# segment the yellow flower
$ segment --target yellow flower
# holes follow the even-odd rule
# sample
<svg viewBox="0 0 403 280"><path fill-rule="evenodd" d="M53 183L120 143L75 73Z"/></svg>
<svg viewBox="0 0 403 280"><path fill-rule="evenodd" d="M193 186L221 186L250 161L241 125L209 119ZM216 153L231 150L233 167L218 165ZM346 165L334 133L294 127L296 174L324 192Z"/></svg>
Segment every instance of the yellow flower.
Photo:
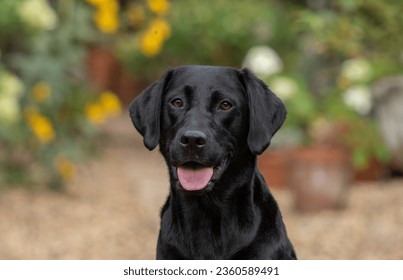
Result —
<svg viewBox="0 0 403 280"><path fill-rule="evenodd" d="M119 21L118 17L119 9L119 5L118 0L86 0L87 2L96 7L96 11L94 15L94 20L97 26L102 32L107 33L115 33L119 26Z"/></svg>
<svg viewBox="0 0 403 280"><path fill-rule="evenodd" d="M99 125L104 123L108 117L113 117L118 115L121 111L121 104L117 96L113 93L109 91L105 91L101 93L98 99L92 102L87 104L85 110L85 114L89 121L94 124Z"/></svg>
<svg viewBox="0 0 403 280"><path fill-rule="evenodd" d="M157 39L155 35L149 32L145 32L140 38L139 44L140 52L144 55L148 57L152 57L157 55L161 51L162 47L162 41L158 39Z"/></svg>
<svg viewBox="0 0 403 280"><path fill-rule="evenodd" d="M51 94L51 89L49 85L45 82L44 81L40 81L34 85L31 91L31 94L33 98L36 102L41 103L47 100Z"/></svg>
<svg viewBox="0 0 403 280"><path fill-rule="evenodd" d="M70 179L74 178L74 177L76 173L76 168L74 164L70 161L67 159L63 157L58 157L55 161L55 166L58 173L64 181L70 180Z"/></svg>
<svg viewBox="0 0 403 280"><path fill-rule="evenodd" d="M108 8L113 7L118 4L117 1L119 0L87 0L85 1L92 5L98 8L104 8L102 7Z"/></svg>
<svg viewBox="0 0 403 280"><path fill-rule="evenodd" d="M157 36L161 36L161 39L164 40L168 39L170 37L171 33L171 29L169 24L165 19L161 18L154 18L150 23L150 25L149 30L155 34Z"/></svg>
<svg viewBox="0 0 403 280"><path fill-rule="evenodd" d="M49 119L43 115L39 113L36 109L32 108L29 108L25 110L25 117L28 124L31 129L37 138L41 143L46 144L54 140L55 136L55 132L53 127Z"/></svg>
<svg viewBox="0 0 403 280"><path fill-rule="evenodd" d="M103 1L104 2L106 1L104 0L87 0L85 1L94 6L96 6L101 5Z"/></svg>
<svg viewBox="0 0 403 280"><path fill-rule="evenodd" d="M169 25L167 21L161 18L156 18L151 21L150 25L144 34L140 37L139 46L141 52L146 56L151 57L157 55L161 51L164 41L170 36L171 30Z"/></svg>
<svg viewBox="0 0 403 280"><path fill-rule="evenodd" d="M89 121L97 125L104 123L106 119L103 109L102 105L97 102L92 102L88 104L87 103L85 110L85 114Z"/></svg>
<svg viewBox="0 0 403 280"><path fill-rule="evenodd" d="M166 15L169 9L169 2L166 0L147 0L147 3L149 8L154 14L159 15Z"/></svg>
<svg viewBox="0 0 403 280"><path fill-rule="evenodd" d="M113 93L109 91L105 91L100 95L99 99L99 103L102 107L104 114L108 117L113 117L118 115L121 111L121 105L120 101L117 96Z"/></svg>
<svg viewBox="0 0 403 280"><path fill-rule="evenodd" d="M135 3L131 3L128 9L128 17L129 21L134 27L138 27L142 26L146 18L145 10L144 9L142 5Z"/></svg>
<svg viewBox="0 0 403 280"><path fill-rule="evenodd" d="M107 33L115 33L117 30L119 26L118 16L116 12L103 8L99 8L95 14L94 19L97 26L102 32Z"/></svg>

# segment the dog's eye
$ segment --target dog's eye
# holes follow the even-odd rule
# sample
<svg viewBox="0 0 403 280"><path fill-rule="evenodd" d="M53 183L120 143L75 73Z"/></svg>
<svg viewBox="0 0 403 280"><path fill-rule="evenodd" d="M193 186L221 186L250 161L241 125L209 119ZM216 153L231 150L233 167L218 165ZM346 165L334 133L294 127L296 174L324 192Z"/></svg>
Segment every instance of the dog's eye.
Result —
<svg viewBox="0 0 403 280"><path fill-rule="evenodd" d="M171 103L174 107L179 108L183 107L183 101L179 98L177 98L173 100L172 99Z"/></svg>
<svg viewBox="0 0 403 280"><path fill-rule="evenodd" d="M230 110L228 109L232 108L232 104L231 103L227 101L223 101L223 103L222 101L219 107L221 110Z"/></svg>

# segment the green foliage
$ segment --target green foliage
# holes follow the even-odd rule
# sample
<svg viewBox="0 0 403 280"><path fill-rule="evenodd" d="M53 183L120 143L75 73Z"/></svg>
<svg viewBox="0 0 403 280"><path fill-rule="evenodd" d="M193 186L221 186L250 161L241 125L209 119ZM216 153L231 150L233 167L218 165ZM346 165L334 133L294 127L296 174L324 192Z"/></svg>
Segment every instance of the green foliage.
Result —
<svg viewBox="0 0 403 280"><path fill-rule="evenodd" d="M85 65L86 45L94 40L96 34L91 24L91 13L82 1L69 0L56 2L57 6L43 6L43 10L32 10L33 17L45 16L42 11L46 10L50 19L49 26L42 22L43 29L38 29L39 23L34 29L19 11L26 1L14 1L0 0L0 31L2 38L0 46L1 53L0 62L0 107L13 105L14 110L0 116L0 185L5 186L12 184L44 184L56 188L62 187L64 181L74 177L75 168L73 162L92 150L93 145L89 142L95 135L96 130L86 116L85 107L95 98L87 84Z"/></svg>
<svg viewBox="0 0 403 280"><path fill-rule="evenodd" d="M403 10L403 2L392 0L285 1L275 0L268 1L192 0L160 1L152 6L150 1L12 0L0 0L0 184L27 182L46 182L54 186L61 186L63 181L74 173L73 160L81 157L90 149L89 140L96 135L95 123L103 122L105 111L116 111L120 108L109 92L97 100L88 86L84 63L87 45L102 40L113 45L119 58L137 79L149 82L157 78L167 67L185 64L208 64L241 67L249 50L256 46L267 46L266 53L274 52L271 63L278 68L270 74L258 73L283 100L289 111L285 129L302 132L300 144L315 142L314 132L332 124L347 124L350 129L341 140L352 149L354 163L359 167L365 166L372 157L386 162L390 156L379 134L371 112L370 89L374 82L388 75L402 74L403 19L400 15ZM280 56L281 63L273 61L275 56ZM96 27L105 34L102 38Z"/></svg>
<svg viewBox="0 0 403 280"><path fill-rule="evenodd" d="M283 65L278 72L267 74L257 73L284 101L288 110L288 116L285 124L287 132L293 129L304 133L300 144L309 143L316 140L313 134L329 125L347 124L354 128L347 133L348 137L342 137L343 143L352 150L353 160L357 167L364 167L372 157L385 162L390 157L373 118L370 90L373 83L386 76L403 73L403 37L401 33L403 26L403 19L400 15L403 10L403 2L391 0L382 1L374 0L304 1L253 1L253 5L248 1L213 0L205 1L181 1L171 2L171 10L167 18L171 28L171 35L161 52L155 57L146 57L138 50L137 37L127 36L118 39L116 46L119 57L135 75L151 81L159 77L166 67L184 64L208 64L241 67L246 54L251 47L266 45L280 55Z"/></svg>
<svg viewBox="0 0 403 280"><path fill-rule="evenodd" d="M7 42L6 38L13 36L14 32L20 29L22 25L21 19L17 16L17 9L23 0L16 0L12 1L8 0L0 0L0 26L2 27L0 30L0 38L2 38L1 43Z"/></svg>
<svg viewBox="0 0 403 280"><path fill-rule="evenodd" d="M277 25L277 32L288 38L288 45L278 46L274 40L268 43L280 53L284 63L284 71L275 75L286 77L298 85L298 90L289 98L283 99L289 112L285 126L305 133L301 143L311 143L317 130L325 129L332 124L345 126L349 129L341 134L334 132L333 137L352 150L352 160L357 168L364 168L373 157L382 162L389 161L390 155L380 134L376 123L373 118L370 90L373 83L384 77L403 73L403 38L400 34L403 27L403 19L399 15L403 10L403 2L390 0L382 1L341 0L330 2L310 1L309 4L295 1L283 5L284 25ZM274 77L264 77L270 86Z"/></svg>
<svg viewBox="0 0 403 280"><path fill-rule="evenodd" d="M391 0L290 1L246 1L214 0L204 1L172 1L170 13L167 17L171 30L171 35L167 40L163 50L154 57L146 57L138 50L137 37L130 35L118 38L115 46L120 58L135 75L151 81L159 77L166 67L184 64L208 64L241 67L248 50L255 46L268 46L280 56L284 66L277 65L280 70L270 74L257 73L284 101L288 110L288 116L284 128L279 134L293 130L303 133L303 137L299 140L301 144L310 143L316 139L314 133L331 125L347 124L351 127L346 137L342 137L342 144L352 149L353 161L357 167L364 167L372 157L385 162L389 159L388 151L379 133L372 115L370 88L375 81L388 75L403 73L403 37L401 33L403 26L403 19L400 15L403 10L403 2Z"/></svg>
<svg viewBox="0 0 403 280"><path fill-rule="evenodd" d="M366 1L358 0L341 0L332 2L328 7L314 10L307 7L295 7L295 23L294 27L297 33L301 35L308 36L313 40L316 46L318 54L324 56L328 59L335 59L337 60L359 56L364 56L372 61L376 61L383 60L384 63L389 63L395 71L399 68L395 61L401 56L403 42L403 38L400 34L403 23L403 19L399 16L403 10L403 2L390 0L383 1L371 0ZM382 71L381 75L389 74Z"/></svg>
<svg viewBox="0 0 403 280"><path fill-rule="evenodd" d="M225 65L239 67L248 49L257 44L267 44L274 37L279 10L275 10L273 4L260 0L252 2L244 0L235 2L228 0L215 0L201 1L193 0L185 1L172 1L170 12L167 17L171 30L171 36L166 42L163 50L156 57L148 58L141 54L132 36L121 38L117 45L118 55L132 72L152 80L168 67L183 64L198 64Z"/></svg>
<svg viewBox="0 0 403 280"><path fill-rule="evenodd" d="M297 89L290 97L284 100L286 104L287 110L292 113L288 115L287 120L287 124L294 126L308 127L313 121L317 115L318 109L318 105L314 97L312 96L303 80L295 75L281 75L287 78L296 83ZM273 80L270 79L266 82L271 85Z"/></svg>

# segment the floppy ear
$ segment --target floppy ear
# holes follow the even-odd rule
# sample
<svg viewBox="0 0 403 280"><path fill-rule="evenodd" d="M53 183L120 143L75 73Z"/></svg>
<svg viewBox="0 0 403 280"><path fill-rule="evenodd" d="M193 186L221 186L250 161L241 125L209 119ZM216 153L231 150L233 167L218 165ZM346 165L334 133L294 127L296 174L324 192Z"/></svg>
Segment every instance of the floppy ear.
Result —
<svg viewBox="0 0 403 280"><path fill-rule="evenodd" d="M249 70L245 68L246 69L241 70L242 80L247 95L249 110L249 131L247 141L249 148L254 154L259 155L269 146L272 137L282 125L286 117L287 112L285 107L281 100L271 91L263 81L258 78Z"/></svg>
<svg viewBox="0 0 403 280"><path fill-rule="evenodd" d="M135 127L144 139L144 144L149 150L153 150L158 145L160 137L160 124L161 102L162 96L168 82L172 74L173 70L169 69L160 79L145 89L132 103L129 108L130 117Z"/></svg>

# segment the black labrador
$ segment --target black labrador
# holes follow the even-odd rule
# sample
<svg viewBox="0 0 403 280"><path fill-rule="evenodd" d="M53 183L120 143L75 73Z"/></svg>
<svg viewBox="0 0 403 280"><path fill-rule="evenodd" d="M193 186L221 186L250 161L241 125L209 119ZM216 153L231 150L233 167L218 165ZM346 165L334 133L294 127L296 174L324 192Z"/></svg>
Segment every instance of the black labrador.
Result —
<svg viewBox="0 0 403 280"><path fill-rule="evenodd" d="M263 82L247 69L239 70L227 67L209 66L181 66L167 71L162 78L144 90L140 96L134 100L129 110L134 125L144 138L144 144L150 151L158 145L168 167L170 179L170 193L161 213L161 225L157 248L157 259L296 259L296 254L289 239L278 207L257 167L256 159L269 145L271 138L285 120L286 110L280 99L273 94Z"/></svg>

